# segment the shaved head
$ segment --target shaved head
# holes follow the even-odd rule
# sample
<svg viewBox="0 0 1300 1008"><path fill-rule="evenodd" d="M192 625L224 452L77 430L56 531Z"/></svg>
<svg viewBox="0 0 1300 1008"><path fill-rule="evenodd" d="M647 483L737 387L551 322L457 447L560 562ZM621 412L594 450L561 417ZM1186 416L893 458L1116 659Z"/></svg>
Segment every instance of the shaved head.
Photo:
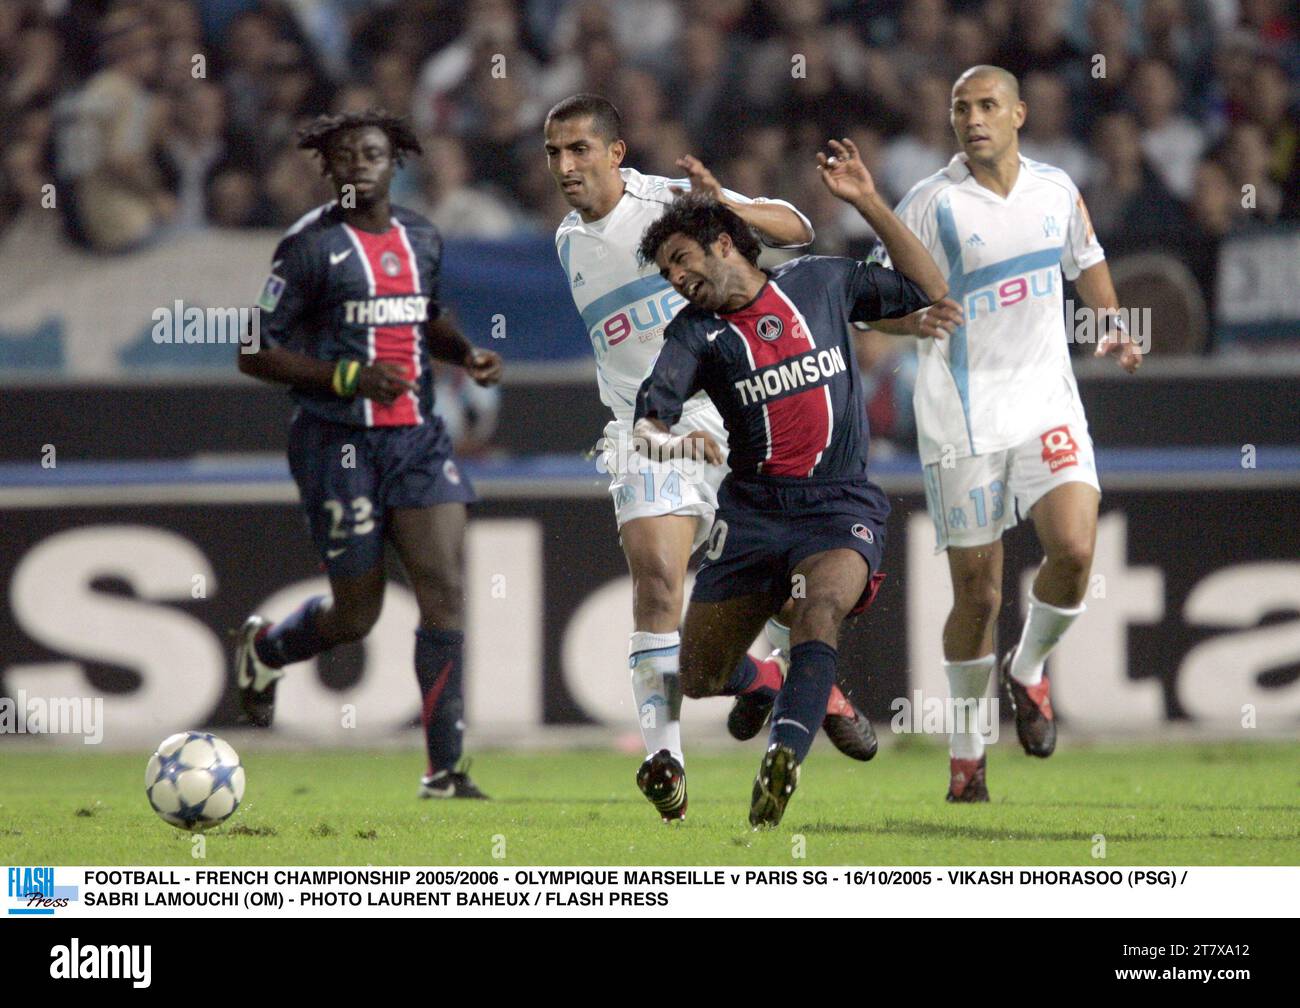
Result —
<svg viewBox="0 0 1300 1008"><path fill-rule="evenodd" d="M990 65L977 65L966 70L952 86L950 118L957 139L970 164L978 166L981 171L1010 172L1009 178L1014 179L1015 166L1018 162L1018 132L1025 122L1027 109L1020 97L1019 85L1014 75L999 67Z"/></svg>
<svg viewBox="0 0 1300 1008"><path fill-rule="evenodd" d="M1007 91L1012 103L1020 101L1020 92L1019 83L1016 77L1005 69L992 65L976 65L963 72L953 85L953 93L968 82L978 78L985 79L990 79L1002 85Z"/></svg>

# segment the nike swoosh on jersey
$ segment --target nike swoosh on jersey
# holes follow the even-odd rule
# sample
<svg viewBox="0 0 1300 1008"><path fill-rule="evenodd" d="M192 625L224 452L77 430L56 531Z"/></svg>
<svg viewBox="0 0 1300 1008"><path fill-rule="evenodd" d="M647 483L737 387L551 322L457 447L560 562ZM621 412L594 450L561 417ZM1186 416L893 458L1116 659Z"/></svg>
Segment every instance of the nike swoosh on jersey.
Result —
<svg viewBox="0 0 1300 1008"><path fill-rule="evenodd" d="M342 548L327 550L326 554L327 558L334 558L345 552L347 547L342 547Z"/></svg>
<svg viewBox="0 0 1300 1008"><path fill-rule="evenodd" d="M715 340L717 336L725 332L725 328L721 328L716 330L705 333L706 341L711 343Z"/></svg>
<svg viewBox="0 0 1300 1008"><path fill-rule="evenodd" d="M331 266L336 265L344 260L352 254L353 249L347 249L340 253L331 253L329 257Z"/></svg>

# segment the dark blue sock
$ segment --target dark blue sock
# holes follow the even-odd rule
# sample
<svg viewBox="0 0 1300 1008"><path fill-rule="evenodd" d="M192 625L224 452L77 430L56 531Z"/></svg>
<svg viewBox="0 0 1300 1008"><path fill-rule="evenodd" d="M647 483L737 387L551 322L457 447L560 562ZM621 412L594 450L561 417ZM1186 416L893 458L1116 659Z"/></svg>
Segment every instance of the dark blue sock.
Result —
<svg viewBox="0 0 1300 1008"><path fill-rule="evenodd" d="M435 629L420 629L416 631L415 660L416 674L422 696L422 716L429 762L428 775L455 768L462 754L464 724L463 719L462 675L464 635L462 631L447 631Z"/></svg>
<svg viewBox="0 0 1300 1008"><path fill-rule="evenodd" d="M746 653L741 659L736 668L722 690L722 695L730 696L749 694L769 699L776 696L780 688L781 678L779 668L774 661L759 662Z"/></svg>
<svg viewBox="0 0 1300 1008"><path fill-rule="evenodd" d="M795 645L791 650L789 672L774 705L769 743L780 743L793 749L799 762L804 760L825 717L828 700L836 679L837 650L824 642L815 640Z"/></svg>
<svg viewBox="0 0 1300 1008"><path fill-rule="evenodd" d="M276 668L306 660L328 649L329 645L316 629L315 614L326 602L325 596L315 596L305 602L289 616L275 624L256 639L254 646L258 658L267 665Z"/></svg>

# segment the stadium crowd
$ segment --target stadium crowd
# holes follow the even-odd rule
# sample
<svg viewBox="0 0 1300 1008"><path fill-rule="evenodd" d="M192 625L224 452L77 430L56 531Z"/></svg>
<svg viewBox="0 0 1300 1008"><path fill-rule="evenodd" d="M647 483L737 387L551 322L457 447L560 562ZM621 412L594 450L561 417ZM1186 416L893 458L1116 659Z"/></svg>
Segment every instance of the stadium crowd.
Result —
<svg viewBox="0 0 1300 1008"><path fill-rule="evenodd" d="M381 106L414 118L425 152L401 171L393 198L428 214L446 235L496 237L517 233L550 234L567 211L541 157L540 123L551 103L580 89L609 95L623 112L631 166L671 175L678 155L695 152L731 189L790 198L817 226L816 252L863 254L873 240L861 221L815 182L813 153L828 136L852 136L883 189L894 201L956 152L947 112L950 82L970 64L996 62L1018 75L1030 114L1021 138L1024 153L1066 169L1081 187L1109 255L1159 248L1183 260L1212 307L1217 244L1232 231L1300 217L1300 136L1295 92L1300 75L1300 18L1284 0L390 0L6 0L0 7L0 116L6 139L0 164L0 242L71 241L105 253L127 252L194 228L284 227L331 195L311 157L295 147L295 128L317 112ZM57 186L59 214L48 212L47 183Z"/></svg>

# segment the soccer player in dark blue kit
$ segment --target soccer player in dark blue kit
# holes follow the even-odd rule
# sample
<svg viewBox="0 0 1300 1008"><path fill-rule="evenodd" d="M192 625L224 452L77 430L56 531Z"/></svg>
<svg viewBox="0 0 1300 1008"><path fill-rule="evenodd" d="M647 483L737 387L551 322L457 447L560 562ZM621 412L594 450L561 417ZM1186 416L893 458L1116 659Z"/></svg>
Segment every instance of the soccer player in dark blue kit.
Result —
<svg viewBox="0 0 1300 1008"><path fill-rule="evenodd" d="M274 253L271 274L259 300L261 348L238 358L241 372L289 387L298 406L289 431L289 460L315 544L329 576L332 599L317 595L275 626L254 614L240 630L236 659L241 706L250 724L266 727L273 720L276 682L286 666L367 635L379 616L385 591L384 542L392 543L415 593L421 617L413 651L429 760L419 797L485 797L458 766L462 752L463 548L467 504L477 499L452 457L450 439L434 412L430 357L462 366L481 386L497 383L501 373L500 356L474 347L440 312L437 299L442 247L438 233L426 218L389 202L389 185L404 153L420 153L420 145L406 123L377 109L363 113L320 116L300 133L299 147L317 152L338 198L306 215L287 232Z"/></svg>
<svg viewBox="0 0 1300 1008"><path fill-rule="evenodd" d="M718 203L692 196L680 198L644 234L638 254L658 265L662 274L689 303L666 329L664 345L638 396L634 434L644 439L651 457L724 461L720 446L703 430L671 435L687 398L703 389L718 408L728 431L730 472L719 490L719 508L685 618L681 652L681 688L687 697L735 695L772 720L769 742L753 788L749 820L754 828L779 824L821 720L836 674L838 628L844 617L868 604L878 585L889 502L867 475L868 436L861 384L849 335L849 323L925 312L932 335L950 333L959 318L959 307L943 298L948 286L929 253L882 200L850 140L830 142L831 155L819 154L818 170L828 190L857 209L885 244L896 270L843 258L804 255L768 272L757 268L758 242L741 219ZM764 622L789 599L794 602L788 672L780 688L759 684L756 663L745 652Z"/></svg>

